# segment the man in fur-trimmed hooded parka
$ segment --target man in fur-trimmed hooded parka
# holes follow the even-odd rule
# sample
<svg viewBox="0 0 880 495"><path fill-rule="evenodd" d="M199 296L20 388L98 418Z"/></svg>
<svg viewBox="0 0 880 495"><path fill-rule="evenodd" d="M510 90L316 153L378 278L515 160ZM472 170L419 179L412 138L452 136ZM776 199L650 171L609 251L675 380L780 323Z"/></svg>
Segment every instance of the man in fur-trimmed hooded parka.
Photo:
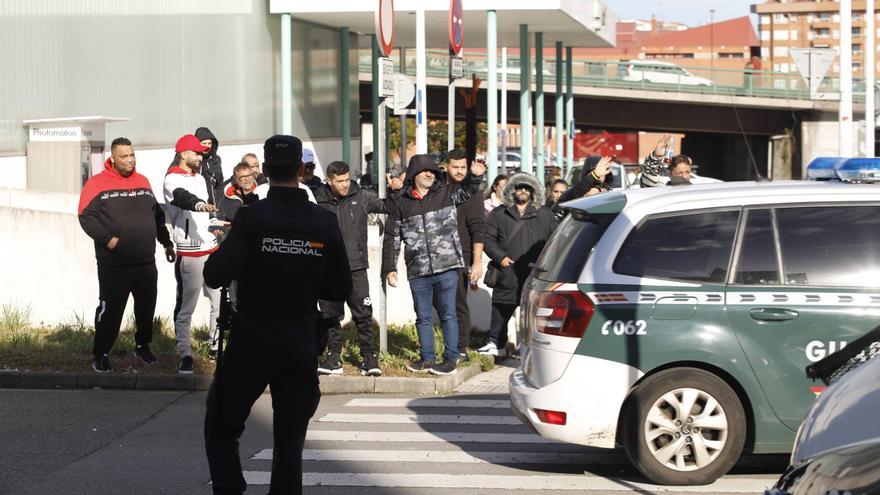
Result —
<svg viewBox="0 0 880 495"><path fill-rule="evenodd" d="M488 216L484 241L484 251L491 259L489 271L496 270L500 272L493 284L492 309L488 343L477 351L483 354L497 356L502 355L507 342L507 324L519 303L523 286L531 270L529 265L537 260L544 246L557 225L557 219L551 210L544 205L545 200L543 185L532 174L517 173L510 177L502 193L504 204L495 208Z"/></svg>

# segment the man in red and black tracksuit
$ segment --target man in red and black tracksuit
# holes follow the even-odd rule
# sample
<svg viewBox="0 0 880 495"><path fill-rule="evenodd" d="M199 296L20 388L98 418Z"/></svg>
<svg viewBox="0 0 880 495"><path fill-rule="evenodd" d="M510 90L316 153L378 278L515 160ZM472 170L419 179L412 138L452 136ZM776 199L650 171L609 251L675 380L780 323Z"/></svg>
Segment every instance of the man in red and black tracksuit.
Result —
<svg viewBox="0 0 880 495"><path fill-rule="evenodd" d="M111 156L104 164L105 170L87 181L81 193L78 211L81 228L94 240L97 261L100 303L96 311L92 368L97 372L111 372L108 355L117 337L129 294L134 296L134 312L136 321L135 354L147 364L156 363L156 358L149 348L152 337L152 325L157 295L157 271L155 263L155 244L156 240L164 246L167 261L174 262L175 254L165 223L165 216L154 196L147 178L135 172L135 156L131 141L125 138L117 138L111 144Z"/></svg>

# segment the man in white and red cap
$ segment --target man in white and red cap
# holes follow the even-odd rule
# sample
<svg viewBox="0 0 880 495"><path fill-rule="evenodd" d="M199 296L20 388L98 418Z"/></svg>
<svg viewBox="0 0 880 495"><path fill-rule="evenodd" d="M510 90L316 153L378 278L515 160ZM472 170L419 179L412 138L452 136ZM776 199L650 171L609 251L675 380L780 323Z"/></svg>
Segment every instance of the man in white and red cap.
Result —
<svg viewBox="0 0 880 495"><path fill-rule="evenodd" d="M212 337L216 331L216 322L221 304L219 291L204 284L203 269L208 256L218 249L217 235L223 231L213 229L220 224L213 217L218 208L213 204L209 204L209 190L205 176L199 173L203 158L202 154L211 148L201 144L196 135L188 134L178 139L175 149L179 160L167 172L164 182L164 195L173 230L173 240L176 247L175 277L177 282L176 304L174 314L174 323L178 349L180 355L179 374L186 375L194 373L190 337L190 331L192 316L201 292L209 299L211 307L209 323Z"/></svg>

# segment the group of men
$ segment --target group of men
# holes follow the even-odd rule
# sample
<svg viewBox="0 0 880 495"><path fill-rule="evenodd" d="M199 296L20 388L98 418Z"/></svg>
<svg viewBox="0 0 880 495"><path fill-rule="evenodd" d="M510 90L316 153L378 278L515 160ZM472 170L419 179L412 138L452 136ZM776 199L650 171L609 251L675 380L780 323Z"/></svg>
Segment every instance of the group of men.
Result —
<svg viewBox="0 0 880 495"><path fill-rule="evenodd" d="M167 262L173 263L176 282L176 299L173 319L179 357L178 372L183 375L192 374L194 365L190 333L193 314L200 295L205 295L210 305L211 355L216 351L216 322L220 307L219 291L206 285L203 276L204 267L209 255L217 250L239 207L267 197L269 185L256 155L248 152L234 168L232 178L224 179L221 159L217 152L219 144L214 134L207 127L200 127L192 134L183 135L176 143L174 159L168 168L163 183L164 208L157 202L147 178L136 172L136 156L131 140L119 137L111 143L111 156L105 161L104 170L87 181L80 196L79 221L84 231L94 240L99 280L99 304L96 310L92 366L95 372L111 372L109 353L117 337L129 295L133 295L136 332L135 356L147 364L154 364L158 359L150 348L157 293L157 269L155 263L155 241L164 247ZM315 156L308 150L303 151L313 172ZM310 190L304 187L310 202L315 202ZM171 236L166 227L166 214L172 228Z"/></svg>
<svg viewBox="0 0 880 495"><path fill-rule="evenodd" d="M88 180L80 197L79 218L83 230L95 241L100 301L96 314L92 368L99 373L111 370L108 354L117 336L129 294L135 296L136 356L150 365L158 360L150 349L157 280L154 242L162 244L167 262L175 263L177 294L174 321L180 356L179 373L193 373L189 326L200 291L211 302L211 325L216 325L219 303L218 288L231 286L236 307L228 350L209 391L205 423L206 450L215 493L241 493L246 490L237 445L252 405L269 385L273 399L275 440L271 484L272 493L301 493L303 448L308 422L319 403L318 370L335 375L340 370L341 332L339 327L345 302L351 308L363 359L362 374L381 374L372 339L366 226L369 213L388 213L381 272L390 287L398 286L397 262L402 249L415 312L421 356L407 367L414 372L453 373L468 345L470 324L466 296L482 277L482 253L491 259L485 282L493 288L489 341L478 352L497 356L506 344L506 326L518 304L526 278L557 224L561 202L609 189L611 158L602 158L569 189L549 189L554 198L545 204L543 184L531 174L519 173L494 182L485 203L479 192L486 166L478 159L469 164L463 151L450 151L445 175L428 154L411 158L404 179L392 180L390 197L384 201L353 183L347 163L334 161L326 167L326 182L314 181L301 140L291 136L274 136L265 142L262 171L256 156L246 154L225 182L214 136L206 127L180 138L162 187L167 211L162 210L146 178L137 173L134 149L129 139L115 138L103 172ZM443 361L436 360L432 310L437 309L443 332ZM653 173L666 148L660 142L644 166ZM670 169L689 177L689 158L669 163ZM322 330L328 330L326 357L318 364L323 347ZM174 229L171 236L165 228L166 212ZM486 214L492 193L498 203Z"/></svg>

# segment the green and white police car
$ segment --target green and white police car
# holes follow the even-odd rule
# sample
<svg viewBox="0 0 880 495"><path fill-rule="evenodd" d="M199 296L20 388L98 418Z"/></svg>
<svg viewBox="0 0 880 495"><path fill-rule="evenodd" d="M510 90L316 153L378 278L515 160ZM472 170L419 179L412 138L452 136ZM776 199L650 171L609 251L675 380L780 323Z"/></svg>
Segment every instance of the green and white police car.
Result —
<svg viewBox="0 0 880 495"><path fill-rule="evenodd" d="M789 181L785 182L742 182L610 192L566 203L571 212L548 242L523 291L520 337L524 349L521 364L510 377L511 404L518 417L544 437L570 443L609 448L622 445L635 467L655 484L708 484L727 472L743 453L789 453L798 426L822 387L806 378L804 368L873 328L880 322L880 190L877 185L834 182Z"/></svg>

